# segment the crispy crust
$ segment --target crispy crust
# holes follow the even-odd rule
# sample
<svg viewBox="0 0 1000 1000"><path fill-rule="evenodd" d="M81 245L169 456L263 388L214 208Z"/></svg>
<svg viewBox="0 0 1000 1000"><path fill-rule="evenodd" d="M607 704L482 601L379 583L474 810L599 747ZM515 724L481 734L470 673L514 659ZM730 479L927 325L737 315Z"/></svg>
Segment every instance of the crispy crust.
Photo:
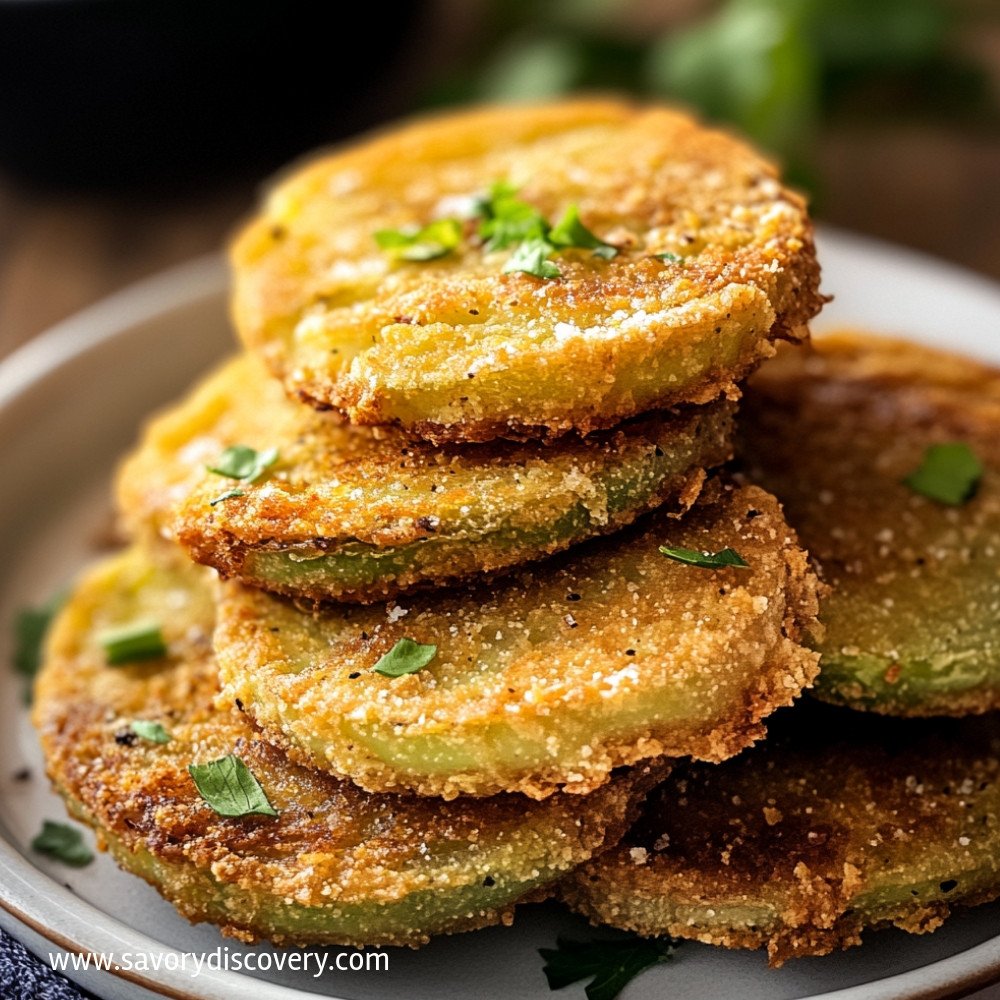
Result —
<svg viewBox="0 0 1000 1000"><path fill-rule="evenodd" d="M410 123L308 164L280 182L233 244L234 320L245 344L260 354L292 394L320 408L337 408L358 424L398 423L435 442L541 437L604 428L645 410L736 393L737 381L773 351L772 340L805 338L806 325L822 306L811 225L802 199L780 186L774 167L732 136L705 128L677 111L610 100L575 100L536 106L485 107ZM594 259L587 250L560 253L561 278L548 281L501 271L510 251L483 252L470 222L463 251L434 261L394 266L374 244L372 233L453 213L448 200L475 195L500 178L518 183L523 197L551 219L576 202L586 225L622 249L612 261ZM662 251L683 257L680 262L657 259Z"/></svg>
<svg viewBox="0 0 1000 1000"><path fill-rule="evenodd" d="M251 585L301 598L350 600L366 603L389 598L409 588L503 570L625 526L639 515L664 503L679 514L698 497L706 466L719 466L731 456L732 404L723 399L706 406L637 418L612 432L583 439L568 437L546 448L505 442L437 448L399 429L358 428L289 401L253 357L243 356L230 360L204 380L183 402L155 418L145 429L141 444L120 469L116 490L123 519L133 534L149 527L181 543L196 560ZM227 447L236 444L279 449L279 464L259 483L236 484L206 470ZM235 484L243 494L212 506L210 501Z"/></svg>
<svg viewBox="0 0 1000 1000"><path fill-rule="evenodd" d="M911 716L962 715L1000 708L1000 576L996 554L1000 546L1000 371L968 359L897 340L846 333L818 339L813 352L783 352L751 381L741 415L739 452L752 478L777 494L832 590L823 612L827 636L818 644L824 668L814 693L819 697L861 709ZM902 480L920 466L927 446L952 440L968 443L986 468L975 497L961 507L949 507L914 493Z"/></svg>
<svg viewBox="0 0 1000 1000"><path fill-rule="evenodd" d="M766 948L773 967L793 957L822 954L860 944L863 930L892 925L915 934L938 928L953 906L987 902L1000 896L1000 721L994 716L960 722L919 723L860 717L845 710L813 705L775 723L768 743L718 767L691 765L679 769L649 798L639 821L619 846L586 865L565 882L561 892L572 908L596 922L652 935L667 934L731 948Z"/></svg>
<svg viewBox="0 0 1000 1000"><path fill-rule="evenodd" d="M216 922L225 933L247 940L267 938L278 943L421 944L433 933L450 933L510 920L515 902L546 897L549 883L621 836L635 812L634 804L666 768L660 763L619 776L586 803L562 795L538 804L516 795L450 803L405 796L371 796L353 785L292 764L259 735L243 713L229 705L216 705L217 674L210 647L213 608L206 573L160 554L158 563L136 548L87 574L54 626L37 688L34 712L51 778L74 814L92 825L121 866L146 878L190 920ZM189 762L213 760L234 751L259 779L279 817L221 818L200 798L186 769ZM155 614L162 620L170 657L150 664L109 668L94 637L107 624ZM174 737L167 745L154 745L130 736L129 723L136 718L161 721Z"/></svg>
<svg viewBox="0 0 1000 1000"><path fill-rule="evenodd" d="M588 545L536 568L523 569L494 588L414 597L402 604L361 608L332 607L309 616L285 601L231 582L223 584L215 642L226 698L239 699L268 735L294 757L348 777L372 791L407 789L448 798L516 790L540 799L558 790L584 794L600 786L617 766L660 755L724 760L764 735L763 717L794 699L816 677L818 657L800 645L803 629L816 627L816 580L772 496L754 487L735 489L715 484L680 522L657 513L613 540ZM376 661L403 637L438 647L433 662L415 674L393 679L371 672ZM715 551L728 546L739 550L753 569L707 571L673 562L658 553L660 543Z"/></svg>

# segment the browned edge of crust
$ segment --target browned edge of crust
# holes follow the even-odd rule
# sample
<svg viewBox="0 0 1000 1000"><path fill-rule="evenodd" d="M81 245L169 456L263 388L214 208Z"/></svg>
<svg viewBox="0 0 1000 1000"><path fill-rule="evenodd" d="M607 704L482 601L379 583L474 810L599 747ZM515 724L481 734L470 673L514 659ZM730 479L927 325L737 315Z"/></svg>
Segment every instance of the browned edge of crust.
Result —
<svg viewBox="0 0 1000 1000"><path fill-rule="evenodd" d="M376 604L407 594L424 592L441 587L449 587L470 580L491 583L531 562L537 561L570 548L576 541L554 544L516 562L490 561L488 543L481 546L485 556L482 570L453 574L444 574L430 578L419 572L383 579L365 589L284 585L265 578L246 575L245 564L248 555L255 551L280 550L281 546L266 542L248 545L227 534L222 544L207 544L201 535L193 532L182 532L177 539L197 563L215 568L223 579L237 579L243 584L305 602L314 610L329 601L363 604ZM596 538L612 534L630 525L639 517L664 505L671 505L670 517L681 517L698 499L707 475L705 468L695 467L686 471L679 480L668 482L652 496L647 504L624 512L605 525L595 528L586 538ZM325 540L316 538L313 543L319 545Z"/></svg>
<svg viewBox="0 0 1000 1000"><path fill-rule="evenodd" d="M265 937L251 923L234 917L221 924L195 898L176 893L165 893L165 886L145 873L133 871L129 857L139 848L149 851L154 858L169 864L180 864L172 855L166 856L135 830L130 837L108 836L101 823L60 781L53 768L47 768L48 777L70 815L93 829L98 849L109 853L120 867L139 877L167 899L191 923L213 923L222 935L253 945L265 941L280 946L340 945L358 947L395 945L417 949L431 941L432 933L420 933L401 939L390 937L360 941L336 936L269 934ZM646 761L638 765L628 777L631 782L626 807L619 816L606 823L603 814L593 815L583 811L580 825L589 829L588 842L594 844L591 859L615 847L639 816L645 799L650 791L669 777L675 763L671 759L661 758ZM449 935L497 925L512 926L516 908L522 904L543 902L557 896L559 881L553 881L536 888L515 900L500 906L470 911L463 920L454 921L445 929L433 933Z"/></svg>
<svg viewBox="0 0 1000 1000"><path fill-rule="evenodd" d="M592 414L547 424L528 424L511 417L504 421L486 420L462 421L450 424L421 421L406 426L406 430L435 445L458 443L479 444L499 439L521 442L537 441L544 446L572 433L584 436L594 432L611 429L624 421L654 410L679 405L704 405L721 396L737 401L741 395L740 382L749 376L775 352L772 341L778 339L798 343L808 341L808 327L804 321L793 325L774 325L768 339L761 340L757 354L738 369L716 370L707 373L700 384L675 395L665 394L658 399L655 406L636 407L610 416ZM302 389L289 391L290 398L321 411L334 411L346 422L350 422L350 405L346 399L339 402L317 397ZM354 421L360 425L379 426L403 426L401 421L389 418L373 419L362 418ZM281 363L268 366L274 376L283 380L287 373ZM816 293L815 298L818 304L811 315L816 313L827 298Z"/></svg>
<svg viewBox="0 0 1000 1000"><path fill-rule="evenodd" d="M854 913L843 913L831 926L821 927L811 924L793 928L781 926L769 931L757 929L733 928L717 931L692 926L682 921L671 921L654 930L642 920L626 920L614 924L617 928L648 937L670 936L733 950L756 950L766 948L770 967L776 969L795 958L826 956L838 950L843 951L862 944L862 934L894 927L911 934L926 934L937 930L956 908L968 908L996 901L1000 896L999 887L952 902L940 900L921 904L906 915L871 923ZM590 903L588 895L575 890L575 877L571 876L559 885L558 895L573 911L585 917L594 927L607 927L607 922Z"/></svg>

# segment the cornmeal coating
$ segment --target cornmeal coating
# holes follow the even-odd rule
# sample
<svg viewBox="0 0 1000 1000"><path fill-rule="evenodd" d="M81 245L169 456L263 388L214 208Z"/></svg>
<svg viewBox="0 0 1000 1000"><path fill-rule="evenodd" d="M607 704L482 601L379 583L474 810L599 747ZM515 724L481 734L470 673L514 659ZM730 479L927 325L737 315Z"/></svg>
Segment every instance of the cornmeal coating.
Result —
<svg viewBox="0 0 1000 1000"><path fill-rule="evenodd" d="M816 676L818 656L799 644L804 628L816 626L816 579L773 497L756 487L734 488L715 483L680 521L657 512L618 535L518 571L490 587L438 592L380 606L333 606L307 615L292 603L231 581L222 585L215 645L226 699L236 700L290 756L347 777L373 792L406 789L447 798L517 790L538 799L556 792L588 793L608 780L613 768L652 757L692 755L715 761L731 756L765 734L762 718L794 699ZM416 672L391 678L372 669L403 638L436 649L429 663ZM707 570L677 562L659 553L661 544L715 552L731 546L750 567Z"/></svg>
<svg viewBox="0 0 1000 1000"><path fill-rule="evenodd" d="M825 637L816 647L822 653L822 671L814 692L818 697L857 708L906 716L961 715L1000 708L1000 415L1000 371L959 356L892 339L845 333L817 340L814 353L783 352L751 381L742 415L740 453L751 476L782 499L788 517L832 589L823 606ZM973 497L953 507L918 493L903 481L921 466L928 446L957 442L968 446L985 469Z"/></svg>
<svg viewBox="0 0 1000 1000"><path fill-rule="evenodd" d="M667 769L660 763L621 774L586 800L560 795L538 804L518 795L449 803L399 795L372 796L350 783L292 764L231 704L217 704L218 680L210 645L214 611L208 570L136 548L99 565L84 577L55 623L37 684L34 714L51 778L73 815L94 827L99 841L123 868L146 879L189 920L216 922L224 933L250 942L262 938L283 944L420 945L431 936L511 921L516 901L546 898L549 884L618 838L635 814L634 803ZM219 816L200 796L186 767L234 754L242 758L280 815ZM109 667L97 638L104 628L141 619L160 620L168 651L164 659L139 664ZM135 719L162 723L172 737L162 746L138 738L129 728Z"/></svg>
<svg viewBox="0 0 1000 1000"><path fill-rule="evenodd" d="M679 768L650 796L638 822L618 847L580 868L562 887L569 906L594 921L652 936L671 935L730 948L766 948L772 967L794 957L822 954L860 944L863 930L892 925L914 934L936 930L955 906L988 902L1000 896L1000 720L995 714L967 720L892 720L813 703L799 706L773 721L767 742L720 766L689 765Z"/></svg>
<svg viewBox="0 0 1000 1000"><path fill-rule="evenodd" d="M334 408L358 424L399 424L433 441L533 438L609 427L634 414L683 402L703 403L736 391L737 381L773 351L772 340L805 338L806 324L822 305L811 225L802 198L781 186L774 166L744 144L667 107L579 98L541 105L482 107L406 123L301 166L277 184L232 246L234 320L244 344L263 357L290 394L321 408ZM562 249L552 257L558 278L503 272L517 244L490 251L480 234L475 201L501 182L553 225L574 205L584 226L620 252L609 261L585 249ZM375 232L425 226L437 219L454 219L463 229L457 249L433 260L399 261L375 244Z"/></svg>
<svg viewBox="0 0 1000 1000"><path fill-rule="evenodd" d="M673 513L684 512L697 497L708 468L730 458L733 404L723 398L707 405L637 418L614 430L583 438L567 437L546 447L505 442L435 447L397 428L356 427L289 400L255 358L241 355L208 376L185 400L153 420L118 476L119 509L133 534L149 525L182 544L195 559L254 586L302 598L369 602L386 599L408 588L500 571L622 527L644 512L665 503ZM238 445L279 450L276 464L256 483L235 482L208 471L227 447ZM239 493L221 501L215 499L233 488Z"/></svg>

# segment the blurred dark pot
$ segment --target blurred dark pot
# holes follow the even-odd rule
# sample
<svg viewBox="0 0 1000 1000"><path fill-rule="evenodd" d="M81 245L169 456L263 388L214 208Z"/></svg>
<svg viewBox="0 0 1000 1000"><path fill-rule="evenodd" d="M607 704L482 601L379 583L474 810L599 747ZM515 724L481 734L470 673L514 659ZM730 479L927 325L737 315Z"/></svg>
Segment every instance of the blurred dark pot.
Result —
<svg viewBox="0 0 1000 1000"><path fill-rule="evenodd" d="M0 0L0 167L32 180L63 185L105 187L188 182L240 174L259 174L312 145L340 138L406 105L393 71L424 5L412 2L393 7L359 4L350 6L352 33L345 30L339 3L307 3L297 0Z"/></svg>

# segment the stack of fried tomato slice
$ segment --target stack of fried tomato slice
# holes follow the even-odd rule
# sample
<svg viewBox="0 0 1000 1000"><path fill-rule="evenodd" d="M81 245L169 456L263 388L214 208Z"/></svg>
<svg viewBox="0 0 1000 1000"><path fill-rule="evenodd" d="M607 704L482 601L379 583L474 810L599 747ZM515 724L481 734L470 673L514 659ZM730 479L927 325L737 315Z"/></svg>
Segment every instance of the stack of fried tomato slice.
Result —
<svg viewBox="0 0 1000 1000"><path fill-rule="evenodd" d="M819 629L806 637L822 657L814 697L842 707L803 704L776 720L766 744L715 768L692 764L678 769L647 801L641 818L620 846L586 865L564 885L564 898L592 920L650 935L667 934L730 947L767 947L772 964L860 943L863 929L892 925L917 934L937 928L954 906L986 902L1000 897L1000 643L996 626L1000 593L1000 371L961 357L895 340L846 333L820 338L809 352L782 352L753 378L742 410L738 450L747 475L776 492L827 584Z"/></svg>
<svg viewBox="0 0 1000 1000"><path fill-rule="evenodd" d="M171 552L135 547L88 572L57 619L49 642L48 661L38 680L34 712L53 782L72 814L90 824L121 866L149 881L190 920L208 920L246 941L264 937L278 943L421 944L431 935L507 922L516 901L546 898L550 884L620 836L643 793L666 768L658 762L617 774L598 789L582 813L576 796L556 795L538 803L517 794L448 803L412 795L373 796L351 783L291 763L233 706L217 704L218 682L211 641L215 610L208 575ZM132 664L109 666L101 639L107 630L138 619L163 621L164 655ZM189 769L234 759L229 808L200 795ZM155 741L140 737L138 723L158 724L163 732Z"/></svg>
<svg viewBox="0 0 1000 1000"><path fill-rule="evenodd" d="M585 865L562 887L569 905L598 923L655 935L666 934L731 948L766 947L772 964L859 944L863 929L892 925L915 934L935 930L954 906L986 902L1000 897L1000 742L995 717L928 722L868 716L817 704L796 707L772 722L769 740L736 759L717 766L694 764L679 768L647 799L642 816L619 846Z"/></svg>
<svg viewBox="0 0 1000 1000"><path fill-rule="evenodd" d="M73 814L91 825L122 866L149 880L186 915L245 938L291 943L420 944L432 935L508 921L517 902L540 898L619 841L679 757L718 764L766 736L766 719L813 684L819 667L819 580L774 495L729 473L741 382L784 341L801 342L822 302L810 221L801 197L783 187L774 167L746 145L671 109L613 100L573 100L529 107L483 108L413 122L315 160L279 182L233 244L233 319L245 348L149 424L117 476L119 514L132 548L84 576L54 628L34 707L51 776Z"/></svg>

